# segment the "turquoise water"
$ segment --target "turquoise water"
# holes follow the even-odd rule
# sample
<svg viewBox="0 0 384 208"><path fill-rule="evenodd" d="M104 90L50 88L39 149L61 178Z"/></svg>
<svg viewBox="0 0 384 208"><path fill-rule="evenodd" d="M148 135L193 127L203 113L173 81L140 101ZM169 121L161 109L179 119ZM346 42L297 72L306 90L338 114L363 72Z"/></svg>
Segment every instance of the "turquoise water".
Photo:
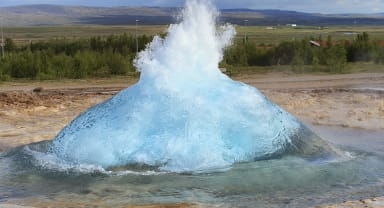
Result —
<svg viewBox="0 0 384 208"><path fill-rule="evenodd" d="M309 161L295 156L288 156L267 160L235 164L226 169L200 173L175 173L154 171L147 167L140 166L110 170L106 170L91 166L66 166L62 164L47 163L41 162L41 158L33 149L43 149L48 141L16 148L7 152L3 152L0 161L0 203L19 203L32 198L36 201L54 202L58 200L80 203L90 204L99 199L98 206L118 206L130 204L175 203L181 202L200 203L206 205L215 205L233 207L254 207L254 205L275 207L290 206L305 207L325 203L376 196L384 195L384 169L383 156L350 148L342 150L348 157L331 160L313 160Z"/></svg>
<svg viewBox="0 0 384 208"><path fill-rule="evenodd" d="M19 147L0 154L0 205L8 203L25 205L58 207L62 201L61 207L73 207L84 206L117 207L129 204L192 203L222 207L307 207L322 203L337 202L358 197L384 196L384 172L383 155L359 145L334 148L314 134L297 119L270 101L255 88L233 80L221 73L218 67L223 51L230 43L235 34L234 26L216 26L217 11L205 1L190 0L183 11L181 23L169 26L167 38L156 37L148 47L135 58L135 65L141 72L140 81L107 101L84 112L60 132L53 140Z"/></svg>

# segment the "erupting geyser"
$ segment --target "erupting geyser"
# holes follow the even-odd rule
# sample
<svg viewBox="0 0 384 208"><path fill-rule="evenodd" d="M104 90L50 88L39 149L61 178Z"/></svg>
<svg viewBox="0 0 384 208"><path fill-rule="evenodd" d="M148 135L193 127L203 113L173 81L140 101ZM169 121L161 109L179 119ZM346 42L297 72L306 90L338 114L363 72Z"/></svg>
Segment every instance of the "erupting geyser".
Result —
<svg viewBox="0 0 384 208"><path fill-rule="evenodd" d="M89 109L80 115L61 131L52 142L49 151L64 161L75 164L92 164L107 168L143 164L160 170L180 172L187 171L198 171L226 167L234 163L269 158L287 154L297 154L307 157L317 157L332 154L332 150L324 142L288 113L270 101L254 87L232 80L220 72L218 64L222 58L222 49L229 45L236 30L230 25L217 27L215 23L218 13L211 4L201 1L192 0L187 2L186 6L182 13L182 21L169 27L166 38L155 37L146 50L141 52L134 63L141 72L140 82L122 91L108 100Z"/></svg>

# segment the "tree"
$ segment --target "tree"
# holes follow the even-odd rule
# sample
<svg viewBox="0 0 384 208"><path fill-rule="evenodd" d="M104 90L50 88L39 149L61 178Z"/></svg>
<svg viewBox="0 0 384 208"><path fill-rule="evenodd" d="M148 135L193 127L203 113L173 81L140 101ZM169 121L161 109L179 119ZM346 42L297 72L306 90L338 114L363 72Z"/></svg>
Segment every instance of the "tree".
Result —
<svg viewBox="0 0 384 208"><path fill-rule="evenodd" d="M320 63L320 62L319 58L315 55L314 54L312 61L312 71L317 72L321 70Z"/></svg>
<svg viewBox="0 0 384 208"><path fill-rule="evenodd" d="M74 68L73 63L74 65L74 61L72 57L68 56L64 53L60 53L52 57L50 61L50 65L49 67L53 77L54 77L57 79L62 79L66 77L74 77L70 75L72 74L71 73Z"/></svg>
<svg viewBox="0 0 384 208"><path fill-rule="evenodd" d="M304 71L304 61L302 57L303 56L298 53L296 53L292 60L291 65L293 71L299 73L303 73Z"/></svg>
<svg viewBox="0 0 384 208"><path fill-rule="evenodd" d="M296 42L291 42L285 41L281 43L274 49L274 56L273 61L274 59L274 64L281 65L287 65L291 64L292 60L296 53L296 48L297 50L298 46Z"/></svg>
<svg viewBox="0 0 384 208"><path fill-rule="evenodd" d="M347 44L346 46L347 54L348 61L352 62L361 61L368 61L372 60L373 45L370 42L368 33L364 32L362 34L358 34L356 38L351 44Z"/></svg>
<svg viewBox="0 0 384 208"><path fill-rule="evenodd" d="M119 54L117 54L109 53L107 56L107 66L108 66L110 70L110 74L115 75L122 75L126 74L128 70L128 66L127 62L125 58Z"/></svg>
<svg viewBox="0 0 384 208"><path fill-rule="evenodd" d="M340 44L337 44L333 46L326 49L326 65L329 71L335 73L339 73L343 72L347 62L346 51L344 47Z"/></svg>
<svg viewBox="0 0 384 208"><path fill-rule="evenodd" d="M378 42L376 42L375 46L374 44L374 49L373 58L374 62L379 64L381 64L379 63L384 64L384 45L382 45Z"/></svg>
<svg viewBox="0 0 384 208"><path fill-rule="evenodd" d="M4 48L4 50L7 52L11 52L15 50L16 48L16 46L13 40L12 39L7 37L6 39L5 37L4 45L5 43Z"/></svg>
<svg viewBox="0 0 384 208"><path fill-rule="evenodd" d="M248 64L247 53L244 44L235 44L235 45L230 47L226 50L224 51L224 55L223 62L225 62L227 64L234 66L247 66Z"/></svg>

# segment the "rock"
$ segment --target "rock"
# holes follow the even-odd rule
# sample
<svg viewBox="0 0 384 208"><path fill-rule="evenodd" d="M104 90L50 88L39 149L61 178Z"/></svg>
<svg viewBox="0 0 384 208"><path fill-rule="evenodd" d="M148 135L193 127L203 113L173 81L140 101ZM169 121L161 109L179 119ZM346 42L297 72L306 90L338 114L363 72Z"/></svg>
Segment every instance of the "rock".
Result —
<svg viewBox="0 0 384 208"><path fill-rule="evenodd" d="M42 92L43 90L43 88L41 87L37 87L33 89L33 92L38 93Z"/></svg>

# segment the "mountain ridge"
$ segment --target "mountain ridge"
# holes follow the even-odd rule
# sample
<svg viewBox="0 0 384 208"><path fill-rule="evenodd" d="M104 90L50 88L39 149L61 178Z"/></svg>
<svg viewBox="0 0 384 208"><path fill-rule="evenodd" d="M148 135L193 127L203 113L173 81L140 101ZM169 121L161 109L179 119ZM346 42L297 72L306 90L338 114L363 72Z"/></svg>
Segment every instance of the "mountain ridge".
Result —
<svg viewBox="0 0 384 208"><path fill-rule="evenodd" d="M40 4L36 5L28 5L4 7L0 7L3 19L3 23L7 26L30 25L49 25L72 24L109 24L113 25L122 24L135 24L136 20L140 20L140 24L169 24L177 21L176 16L181 9L177 7L130 7L126 6L112 7L72 6L66 6L46 4ZM271 25L286 24L315 25L321 26L324 25L347 24L384 24L384 13L368 14L332 14L310 13L295 11L272 9L257 10L244 8L236 8L232 9L224 9L220 10L221 14L219 20L222 22L229 22L235 24L245 24L245 19L247 25Z"/></svg>

